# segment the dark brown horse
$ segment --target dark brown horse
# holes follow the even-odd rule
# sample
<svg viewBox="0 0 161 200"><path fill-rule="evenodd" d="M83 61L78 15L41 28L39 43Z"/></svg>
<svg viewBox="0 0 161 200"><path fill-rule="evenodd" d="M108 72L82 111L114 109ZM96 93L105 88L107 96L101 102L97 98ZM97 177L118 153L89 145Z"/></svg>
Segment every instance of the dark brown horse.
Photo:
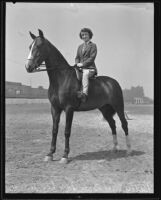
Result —
<svg viewBox="0 0 161 200"><path fill-rule="evenodd" d="M63 56L54 45L53 45L44 37L43 33L40 29L38 38L30 32L30 34L33 40L32 44L30 46L30 52L27 61L26 66L27 72L43 71L39 68L43 61L45 62L46 70L48 74L50 83L48 91L48 97L50 101L51 105L51 110L53 122L52 137L51 146L50 151L45 158L46 161L53 158L53 154L56 150L56 143L59 123L61 112L65 111L66 116L65 133L65 148L63 157L60 162L67 163L68 159L68 155L70 150L69 146L69 142L74 111L86 111L94 109L99 109L109 124L112 131L113 138L114 150L117 150L117 144L118 146L117 138L115 121L112 116L117 113L121 122L124 131L126 136L127 152L129 153L131 150L130 145L130 141L128 135L128 125L124 113L124 104L122 91L120 86L116 80L112 78L105 76L99 76L89 81L88 100L84 103L77 97L77 93L80 88L80 83L77 78L75 70L72 66L69 65Z"/></svg>

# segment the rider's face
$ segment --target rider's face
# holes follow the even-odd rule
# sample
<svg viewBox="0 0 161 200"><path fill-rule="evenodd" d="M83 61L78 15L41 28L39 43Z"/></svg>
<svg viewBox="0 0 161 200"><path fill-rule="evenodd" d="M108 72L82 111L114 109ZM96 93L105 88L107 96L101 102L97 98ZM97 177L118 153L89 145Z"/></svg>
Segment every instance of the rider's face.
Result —
<svg viewBox="0 0 161 200"><path fill-rule="evenodd" d="M87 32L81 32L81 36L83 41L86 42L88 42L90 40L89 33Z"/></svg>

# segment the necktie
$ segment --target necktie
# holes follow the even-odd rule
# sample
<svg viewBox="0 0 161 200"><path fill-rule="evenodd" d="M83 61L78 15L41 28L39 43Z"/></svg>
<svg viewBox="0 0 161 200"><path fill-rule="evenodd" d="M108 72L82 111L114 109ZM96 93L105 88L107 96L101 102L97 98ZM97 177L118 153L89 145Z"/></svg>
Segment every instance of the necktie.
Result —
<svg viewBox="0 0 161 200"><path fill-rule="evenodd" d="M85 42L82 49L82 52L84 52L87 46L87 44Z"/></svg>

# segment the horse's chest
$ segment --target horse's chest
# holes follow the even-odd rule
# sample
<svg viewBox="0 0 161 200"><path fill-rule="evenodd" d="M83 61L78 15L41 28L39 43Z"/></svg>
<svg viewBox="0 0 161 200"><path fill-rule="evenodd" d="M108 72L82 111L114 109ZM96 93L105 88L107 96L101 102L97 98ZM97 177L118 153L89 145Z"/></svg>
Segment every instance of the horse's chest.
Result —
<svg viewBox="0 0 161 200"><path fill-rule="evenodd" d="M71 102L71 97L74 95L71 95L69 91L62 91L64 92L59 92L58 97L60 104L63 105L69 102L70 100Z"/></svg>
<svg viewBox="0 0 161 200"><path fill-rule="evenodd" d="M58 104L58 97L57 96L53 94L54 95L49 95L49 100L52 105L57 104Z"/></svg>
<svg viewBox="0 0 161 200"><path fill-rule="evenodd" d="M69 95L69 92L59 92L57 95L53 94L53 95L49 97L49 99L51 103L51 104L56 105L62 108L62 109L67 105L70 103L71 104L73 100L71 97L71 95Z"/></svg>

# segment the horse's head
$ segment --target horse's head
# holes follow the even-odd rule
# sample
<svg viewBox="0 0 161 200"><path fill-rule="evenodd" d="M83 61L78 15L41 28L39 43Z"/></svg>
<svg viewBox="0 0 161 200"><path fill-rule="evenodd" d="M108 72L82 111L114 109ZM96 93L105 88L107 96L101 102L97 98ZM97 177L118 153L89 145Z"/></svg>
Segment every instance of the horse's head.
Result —
<svg viewBox="0 0 161 200"><path fill-rule="evenodd" d="M26 67L27 72L32 72L41 65L43 61L47 58L48 52L47 46L46 43L46 39L45 39L42 31L40 29L39 32L39 36L36 37L35 35L30 32L29 32L31 37L33 40L32 44L29 47L30 50L25 67Z"/></svg>

